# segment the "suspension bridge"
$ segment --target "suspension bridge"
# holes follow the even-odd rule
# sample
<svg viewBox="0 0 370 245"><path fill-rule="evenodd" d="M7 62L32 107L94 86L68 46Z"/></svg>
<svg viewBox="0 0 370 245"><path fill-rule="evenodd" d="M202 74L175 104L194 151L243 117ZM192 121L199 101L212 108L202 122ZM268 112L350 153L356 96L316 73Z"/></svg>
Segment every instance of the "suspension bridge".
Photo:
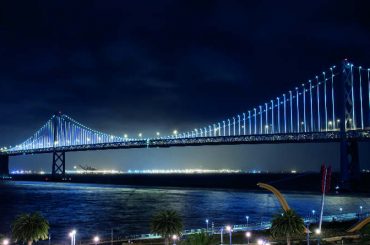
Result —
<svg viewBox="0 0 370 245"><path fill-rule="evenodd" d="M169 136L149 138L129 138L112 135L92 129L80 123L67 115L59 113L53 116L37 131L33 135L23 142L14 146L0 148L0 174L7 175L8 171L9 157L19 155L49 153L53 153L52 168L52 175L57 176L65 176L65 153L72 151L86 151L114 149L171 147L180 146L218 145L239 144L257 144L339 142L341 155L340 163L342 182L347 183L359 177L360 170L359 165L358 142L363 141L370 141L370 68L361 67L344 60L340 65L334 66L281 95L249 110L224 120L201 127L182 132L177 132Z"/></svg>

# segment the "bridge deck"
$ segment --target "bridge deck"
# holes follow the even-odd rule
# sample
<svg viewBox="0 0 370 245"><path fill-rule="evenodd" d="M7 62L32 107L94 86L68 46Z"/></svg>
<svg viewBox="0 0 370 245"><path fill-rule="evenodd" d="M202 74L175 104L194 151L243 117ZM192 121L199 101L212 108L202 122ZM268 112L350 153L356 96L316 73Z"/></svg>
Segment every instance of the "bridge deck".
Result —
<svg viewBox="0 0 370 245"><path fill-rule="evenodd" d="M186 138L147 139L131 141L130 140L119 142L96 144L76 145L55 147L35 149L20 151L8 151L0 152L0 155L6 155L13 156L17 155L34 154L51 153L55 151L62 151L66 152L77 151L87 151L100 150L119 149L142 148L161 148L181 146L221 145L250 144L271 144L294 143L304 143L337 142L341 141L341 135L339 131L330 131L326 132L306 133L273 134L230 136L202 137ZM346 131L346 138L349 140L366 141L370 141L370 129L362 130Z"/></svg>

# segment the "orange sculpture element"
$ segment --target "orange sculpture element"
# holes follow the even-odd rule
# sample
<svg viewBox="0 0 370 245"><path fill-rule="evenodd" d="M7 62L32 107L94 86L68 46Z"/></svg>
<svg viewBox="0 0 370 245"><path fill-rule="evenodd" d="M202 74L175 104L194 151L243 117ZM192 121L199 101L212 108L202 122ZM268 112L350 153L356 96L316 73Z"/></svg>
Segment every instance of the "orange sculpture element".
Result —
<svg viewBox="0 0 370 245"><path fill-rule="evenodd" d="M356 232L360 230L369 223L370 223L370 217L365 218L364 220L360 221L357 223L352 227L348 230L346 231L349 232Z"/></svg>
<svg viewBox="0 0 370 245"><path fill-rule="evenodd" d="M274 187L270 185L263 183L258 183L257 185L262 188L266 189L272 192L276 197L280 203L285 212L286 211L290 210L290 208L286 200L280 192Z"/></svg>

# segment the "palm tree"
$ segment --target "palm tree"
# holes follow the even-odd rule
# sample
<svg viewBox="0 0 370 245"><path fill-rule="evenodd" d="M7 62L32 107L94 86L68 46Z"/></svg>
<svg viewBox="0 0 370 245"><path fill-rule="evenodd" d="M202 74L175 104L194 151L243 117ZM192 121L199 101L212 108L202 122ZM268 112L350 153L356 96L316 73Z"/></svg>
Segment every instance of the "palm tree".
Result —
<svg viewBox="0 0 370 245"><path fill-rule="evenodd" d="M36 242L39 240L44 240L48 238L49 223L40 213L37 212L29 214L23 214L19 215L13 223L11 229L12 227L12 236L16 241L27 242L28 245L30 245L34 242Z"/></svg>
<svg viewBox="0 0 370 245"><path fill-rule="evenodd" d="M290 245L290 239L294 236L303 234L305 230L304 222L302 218L294 211L291 208L283 213L275 216L272 221L272 225L270 231L273 237L286 237L287 243L287 245Z"/></svg>
<svg viewBox="0 0 370 245"><path fill-rule="evenodd" d="M200 233L198 233L187 236L189 237L181 244L184 245L213 245L218 244L218 240L208 234L204 232Z"/></svg>
<svg viewBox="0 0 370 245"><path fill-rule="evenodd" d="M181 235L181 233L183 229L182 219L181 218L177 212L172 210L164 210L166 211L162 211L157 214L153 216L151 224L151 230L153 233L160 234L164 239L165 237L165 244L168 245L170 236L175 235Z"/></svg>

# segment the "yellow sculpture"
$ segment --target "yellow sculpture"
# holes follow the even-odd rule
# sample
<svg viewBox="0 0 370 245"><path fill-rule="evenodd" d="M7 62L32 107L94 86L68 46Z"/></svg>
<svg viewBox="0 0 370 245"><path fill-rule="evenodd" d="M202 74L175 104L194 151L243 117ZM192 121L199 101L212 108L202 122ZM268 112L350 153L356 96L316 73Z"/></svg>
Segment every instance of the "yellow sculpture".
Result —
<svg viewBox="0 0 370 245"><path fill-rule="evenodd" d="M266 189L272 192L276 197L280 203L285 212L286 211L290 210L290 208L286 200L280 192L274 187L270 185L263 183L258 183L257 185L262 188Z"/></svg>
<svg viewBox="0 0 370 245"><path fill-rule="evenodd" d="M346 231L349 232L356 232L360 230L369 223L370 223L370 217L365 218L364 220L360 221L357 223L352 227L348 230Z"/></svg>

